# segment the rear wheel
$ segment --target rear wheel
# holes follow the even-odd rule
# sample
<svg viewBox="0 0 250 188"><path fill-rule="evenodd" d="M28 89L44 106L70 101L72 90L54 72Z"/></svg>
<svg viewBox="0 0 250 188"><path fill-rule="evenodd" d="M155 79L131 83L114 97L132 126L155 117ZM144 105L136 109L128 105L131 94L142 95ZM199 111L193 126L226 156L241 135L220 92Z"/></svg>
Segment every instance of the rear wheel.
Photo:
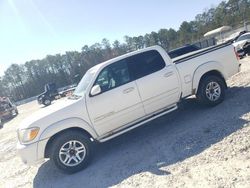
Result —
<svg viewBox="0 0 250 188"><path fill-rule="evenodd" d="M208 106L214 106L220 103L224 100L225 96L225 91L226 87L224 81L221 77L215 76L211 75L213 76L208 76L202 79L199 85L198 91L196 96L201 103Z"/></svg>
<svg viewBox="0 0 250 188"><path fill-rule="evenodd" d="M70 131L70 130L60 135L56 138L52 144L52 148L50 157L54 163L58 168L64 172L69 173L74 173L79 171L85 168L89 162L90 158L90 152L91 142L88 136L81 132L77 131Z"/></svg>

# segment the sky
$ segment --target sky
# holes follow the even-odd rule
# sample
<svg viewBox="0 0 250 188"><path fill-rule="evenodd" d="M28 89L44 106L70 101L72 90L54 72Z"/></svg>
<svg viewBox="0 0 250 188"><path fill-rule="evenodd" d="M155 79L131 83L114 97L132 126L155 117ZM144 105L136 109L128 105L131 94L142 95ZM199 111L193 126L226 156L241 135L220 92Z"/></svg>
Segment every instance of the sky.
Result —
<svg viewBox="0 0 250 188"><path fill-rule="evenodd" d="M173 28L177 30L183 21L190 21L194 19L196 15L213 6L217 6L222 0L208 0L204 1L200 0L170 0L88 0L0 0L0 76L2 76L7 67L14 63L22 64L33 59L41 59L49 55L53 55L59 53L63 54L66 51L80 51L85 44L90 45L100 41L104 38L109 39L111 43L115 40L123 41L125 35L132 36L143 35L152 31L157 31L162 28Z"/></svg>

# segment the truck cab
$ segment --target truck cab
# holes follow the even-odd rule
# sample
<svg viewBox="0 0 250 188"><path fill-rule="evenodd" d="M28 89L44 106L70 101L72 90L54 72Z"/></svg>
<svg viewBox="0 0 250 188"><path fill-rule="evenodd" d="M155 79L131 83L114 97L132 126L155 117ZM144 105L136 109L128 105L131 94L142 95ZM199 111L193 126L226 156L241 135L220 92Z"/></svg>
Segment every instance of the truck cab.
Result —
<svg viewBox="0 0 250 188"><path fill-rule="evenodd" d="M59 96L58 89L57 91L56 84L54 83L49 83L44 86L44 92L40 94L37 98L38 103L41 104L45 105L46 106L50 105L52 101L56 99L57 96Z"/></svg>

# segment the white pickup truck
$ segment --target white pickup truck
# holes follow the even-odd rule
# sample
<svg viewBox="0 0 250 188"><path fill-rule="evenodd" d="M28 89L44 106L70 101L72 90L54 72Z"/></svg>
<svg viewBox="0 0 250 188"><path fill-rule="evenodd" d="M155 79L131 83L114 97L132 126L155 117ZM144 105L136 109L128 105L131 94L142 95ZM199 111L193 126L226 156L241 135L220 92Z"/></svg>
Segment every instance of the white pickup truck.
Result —
<svg viewBox="0 0 250 188"><path fill-rule="evenodd" d="M71 98L59 101L54 104L35 113L21 123L17 131L19 140L17 148L23 162L27 164L33 164L41 161L49 157L59 169L69 173L73 173L85 168L90 159L94 141L103 142L113 138L167 113L177 109L177 105L180 100L192 95L196 95L199 101L204 104L211 106L216 105L223 101L225 95L226 83L226 79L240 71L240 64L234 50L233 46L229 44L224 44L203 50L171 60L163 48L155 46L129 53L97 65L88 70L80 82Z"/></svg>

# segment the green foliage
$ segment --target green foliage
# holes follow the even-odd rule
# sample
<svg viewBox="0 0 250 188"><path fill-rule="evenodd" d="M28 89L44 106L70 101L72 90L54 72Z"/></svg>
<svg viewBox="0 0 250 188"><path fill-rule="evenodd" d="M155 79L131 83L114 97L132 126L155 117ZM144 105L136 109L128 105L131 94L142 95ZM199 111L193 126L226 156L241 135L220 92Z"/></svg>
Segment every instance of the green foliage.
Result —
<svg viewBox="0 0 250 188"><path fill-rule="evenodd" d="M126 42L122 43L117 40L110 44L109 39L103 39L101 43L96 43L91 46L86 45L82 47L81 52L74 51L63 54L49 55L41 60L33 60L29 61L24 64L12 64L5 72L4 76L0 80L0 96L7 96L11 97L16 101L37 95L42 92L45 84L51 82L55 82L59 88L61 87L78 82L79 80L89 68L99 63L109 59L126 53L132 51L155 45L160 45L168 51L186 44L200 40L206 32L224 25L236 26L243 23L242 20L250 20L250 0L230 0L226 1L222 1L217 7L213 7L196 16L194 20L189 22L185 21L181 24L179 30L177 31L171 28L169 29L161 29L157 32L148 33L143 36L136 36L132 37L128 36L123 37Z"/></svg>

